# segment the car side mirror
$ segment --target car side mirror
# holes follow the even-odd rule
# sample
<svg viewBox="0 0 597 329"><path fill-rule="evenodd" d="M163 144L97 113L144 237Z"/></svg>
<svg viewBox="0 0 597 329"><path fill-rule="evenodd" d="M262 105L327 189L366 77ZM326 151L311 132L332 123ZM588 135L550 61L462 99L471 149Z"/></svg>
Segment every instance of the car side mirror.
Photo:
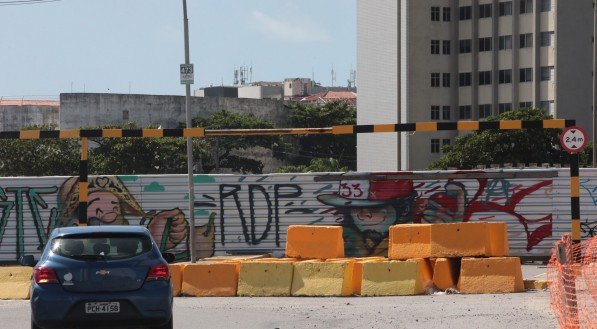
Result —
<svg viewBox="0 0 597 329"><path fill-rule="evenodd" d="M166 261L168 263L173 263L175 260L175 255L172 253L164 252L163 251L162 256Z"/></svg>
<svg viewBox="0 0 597 329"><path fill-rule="evenodd" d="M19 258L19 263L21 266L34 267L36 264L35 260L33 255L24 255Z"/></svg>

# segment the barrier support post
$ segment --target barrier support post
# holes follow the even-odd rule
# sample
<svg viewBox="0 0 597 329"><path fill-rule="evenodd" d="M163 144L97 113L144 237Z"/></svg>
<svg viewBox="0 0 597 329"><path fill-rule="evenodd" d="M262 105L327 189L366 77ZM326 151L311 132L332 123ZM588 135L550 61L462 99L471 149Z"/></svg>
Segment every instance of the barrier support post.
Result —
<svg viewBox="0 0 597 329"><path fill-rule="evenodd" d="M81 157L79 169L79 226L87 226L87 212L88 190L88 139L84 137L81 140Z"/></svg>

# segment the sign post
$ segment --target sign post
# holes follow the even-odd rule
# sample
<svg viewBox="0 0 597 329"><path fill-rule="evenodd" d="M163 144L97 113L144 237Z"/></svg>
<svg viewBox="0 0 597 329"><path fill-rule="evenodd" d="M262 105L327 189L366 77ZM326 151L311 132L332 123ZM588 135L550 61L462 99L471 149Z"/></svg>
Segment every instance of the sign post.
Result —
<svg viewBox="0 0 597 329"><path fill-rule="evenodd" d="M560 137L560 143L565 150L571 153L570 178L571 200L572 237L574 243L580 243L581 239L580 218L580 190L579 167L579 154L586 146L588 141L586 132L581 127L572 126L572 127L565 128Z"/></svg>
<svg viewBox="0 0 597 329"><path fill-rule="evenodd" d="M187 85L194 84L194 68L193 64L181 64L180 67L180 80L182 85Z"/></svg>

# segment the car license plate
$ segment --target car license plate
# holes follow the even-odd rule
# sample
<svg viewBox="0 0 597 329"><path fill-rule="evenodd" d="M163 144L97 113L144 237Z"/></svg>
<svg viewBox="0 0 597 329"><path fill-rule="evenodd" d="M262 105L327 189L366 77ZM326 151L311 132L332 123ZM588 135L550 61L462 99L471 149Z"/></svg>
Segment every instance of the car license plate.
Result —
<svg viewBox="0 0 597 329"><path fill-rule="evenodd" d="M85 303L85 313L88 314L115 313L119 313L120 311L120 303L118 302L88 302L90 303Z"/></svg>

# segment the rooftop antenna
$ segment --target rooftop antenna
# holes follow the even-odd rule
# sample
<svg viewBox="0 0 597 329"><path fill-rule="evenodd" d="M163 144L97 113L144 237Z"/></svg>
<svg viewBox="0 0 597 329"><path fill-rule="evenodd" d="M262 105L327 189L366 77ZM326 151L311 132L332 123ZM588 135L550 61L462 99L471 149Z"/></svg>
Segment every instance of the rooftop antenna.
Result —
<svg viewBox="0 0 597 329"><path fill-rule="evenodd" d="M350 73L350 78L346 81L348 81L348 89L356 88L356 72L355 70L351 68Z"/></svg>
<svg viewBox="0 0 597 329"><path fill-rule="evenodd" d="M337 76L335 71L332 65L331 78L332 78L331 87L334 87L335 81L336 83L336 78Z"/></svg>
<svg viewBox="0 0 597 329"><path fill-rule="evenodd" d="M234 73L234 84L235 86L239 84L239 70L235 69L237 68L235 66Z"/></svg>

